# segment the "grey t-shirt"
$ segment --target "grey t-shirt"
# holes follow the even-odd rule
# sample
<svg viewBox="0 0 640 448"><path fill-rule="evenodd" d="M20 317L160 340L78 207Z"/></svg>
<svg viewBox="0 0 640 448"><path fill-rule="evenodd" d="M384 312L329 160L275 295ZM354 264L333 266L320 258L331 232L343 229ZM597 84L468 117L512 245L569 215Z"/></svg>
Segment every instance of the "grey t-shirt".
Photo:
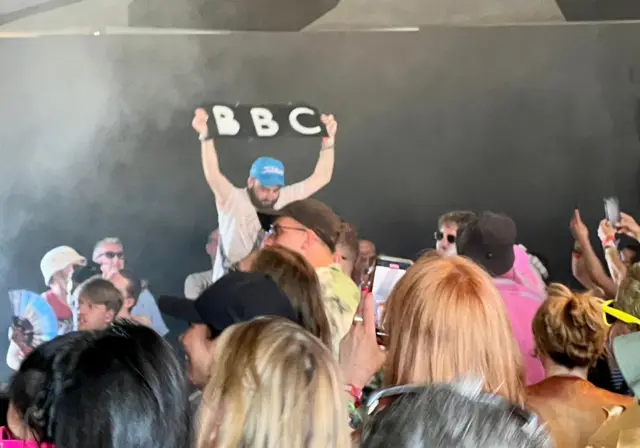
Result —
<svg viewBox="0 0 640 448"><path fill-rule="evenodd" d="M141 293L136 304L132 310L131 314L135 316L147 316L151 321L152 327L159 335L164 336L169 332L169 330L158 307L156 300L149 290L145 288Z"/></svg>

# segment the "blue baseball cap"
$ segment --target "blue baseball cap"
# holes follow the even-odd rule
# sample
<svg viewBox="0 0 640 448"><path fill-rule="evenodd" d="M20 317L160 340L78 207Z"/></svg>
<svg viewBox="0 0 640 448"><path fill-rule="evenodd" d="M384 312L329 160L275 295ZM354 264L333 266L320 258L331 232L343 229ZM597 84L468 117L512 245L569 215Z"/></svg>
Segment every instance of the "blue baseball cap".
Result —
<svg viewBox="0 0 640 448"><path fill-rule="evenodd" d="M284 172L284 166L282 162L276 159L269 157L260 157L252 164L249 176L256 179L260 184L266 187L283 186L285 185Z"/></svg>

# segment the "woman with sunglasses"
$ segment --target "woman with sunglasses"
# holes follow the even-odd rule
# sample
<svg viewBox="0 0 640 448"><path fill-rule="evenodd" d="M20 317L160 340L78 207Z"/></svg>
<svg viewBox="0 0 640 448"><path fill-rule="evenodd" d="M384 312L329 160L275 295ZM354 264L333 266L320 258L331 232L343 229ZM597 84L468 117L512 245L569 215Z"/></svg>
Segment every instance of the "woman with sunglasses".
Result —
<svg viewBox="0 0 640 448"><path fill-rule="evenodd" d="M632 398L617 394L598 388L587 380L588 370L594 366L604 351L607 334L607 325L603 317L603 301L588 294L575 294L565 286L553 283L548 290L549 298L542 305L536 314L532 325L537 354L543 364L546 374L546 379L528 388L527 405L537 412L548 426L557 446L565 448L584 447L597 428L604 422L607 416L603 408L607 406L631 406L633 402Z"/></svg>

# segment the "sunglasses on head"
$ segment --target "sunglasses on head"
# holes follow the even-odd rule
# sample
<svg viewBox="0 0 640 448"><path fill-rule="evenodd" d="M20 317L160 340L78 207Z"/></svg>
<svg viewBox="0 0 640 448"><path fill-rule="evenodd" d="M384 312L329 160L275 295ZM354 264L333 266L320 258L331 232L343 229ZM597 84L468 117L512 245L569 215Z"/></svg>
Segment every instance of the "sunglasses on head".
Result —
<svg viewBox="0 0 640 448"><path fill-rule="evenodd" d="M605 323L608 327L612 326L616 321L620 321L625 323L630 324L640 325L640 319L621 310L615 308L611 306L614 302L614 300L610 300L603 303L602 307L603 313L603 319Z"/></svg>
<svg viewBox="0 0 640 448"><path fill-rule="evenodd" d="M445 238L445 236L442 232L439 231L435 232L434 237L436 241L440 241ZM456 236L454 235L448 234L447 236L446 234L446 239L450 244L454 244L456 241Z"/></svg>
<svg viewBox="0 0 640 448"><path fill-rule="evenodd" d="M119 258L120 259L124 259L124 253L122 252L117 252L109 251L102 254L103 255L109 259Z"/></svg>
<svg viewBox="0 0 640 448"><path fill-rule="evenodd" d="M366 406L366 412L369 419L385 408L392 404L395 400L405 396L417 395L421 393L425 390L425 386L421 385L400 385L378 390L371 395L367 401ZM537 417L532 413L523 408L512 404L500 397L496 395L485 393L479 393L474 396L470 396L460 392L455 392L478 403L484 403L497 408L502 408L511 411L511 415L518 420L522 426L523 431L530 433L534 431L538 423Z"/></svg>

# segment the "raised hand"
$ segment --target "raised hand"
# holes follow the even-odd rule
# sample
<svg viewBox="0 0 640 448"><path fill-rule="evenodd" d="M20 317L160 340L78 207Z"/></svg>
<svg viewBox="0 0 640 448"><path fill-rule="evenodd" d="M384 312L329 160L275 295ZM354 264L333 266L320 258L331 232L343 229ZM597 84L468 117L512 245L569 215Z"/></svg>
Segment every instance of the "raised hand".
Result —
<svg viewBox="0 0 640 448"><path fill-rule="evenodd" d="M640 227L633 217L625 213L621 213L621 218L620 222L618 226L618 231L632 237L632 238L639 239L640 237Z"/></svg>
<svg viewBox="0 0 640 448"><path fill-rule="evenodd" d="M208 114L204 109L200 108L195 110L194 118L192 122L192 126L196 132L200 135L206 135L208 132Z"/></svg>
<svg viewBox="0 0 640 448"><path fill-rule="evenodd" d="M598 229L598 235L600 239L603 244L608 241L614 242L616 232L614 228L607 219L603 219L600 223Z"/></svg>
<svg viewBox="0 0 640 448"><path fill-rule="evenodd" d="M334 144L338 124L333 115L329 114L322 114L321 117L321 121L325 127L328 135L327 139L329 144Z"/></svg>
<svg viewBox="0 0 640 448"><path fill-rule="evenodd" d="M375 315L373 295L369 293L362 298L355 315L353 323L349 331L341 341L340 346L339 361L344 380L348 383L360 388L364 387L369 381L382 367L386 358L386 353L378 344L376 336Z"/></svg>
<svg viewBox="0 0 640 448"><path fill-rule="evenodd" d="M588 241L589 235L588 229L582 220L579 210L576 209L570 222L570 229L573 236L576 241L581 242Z"/></svg>

